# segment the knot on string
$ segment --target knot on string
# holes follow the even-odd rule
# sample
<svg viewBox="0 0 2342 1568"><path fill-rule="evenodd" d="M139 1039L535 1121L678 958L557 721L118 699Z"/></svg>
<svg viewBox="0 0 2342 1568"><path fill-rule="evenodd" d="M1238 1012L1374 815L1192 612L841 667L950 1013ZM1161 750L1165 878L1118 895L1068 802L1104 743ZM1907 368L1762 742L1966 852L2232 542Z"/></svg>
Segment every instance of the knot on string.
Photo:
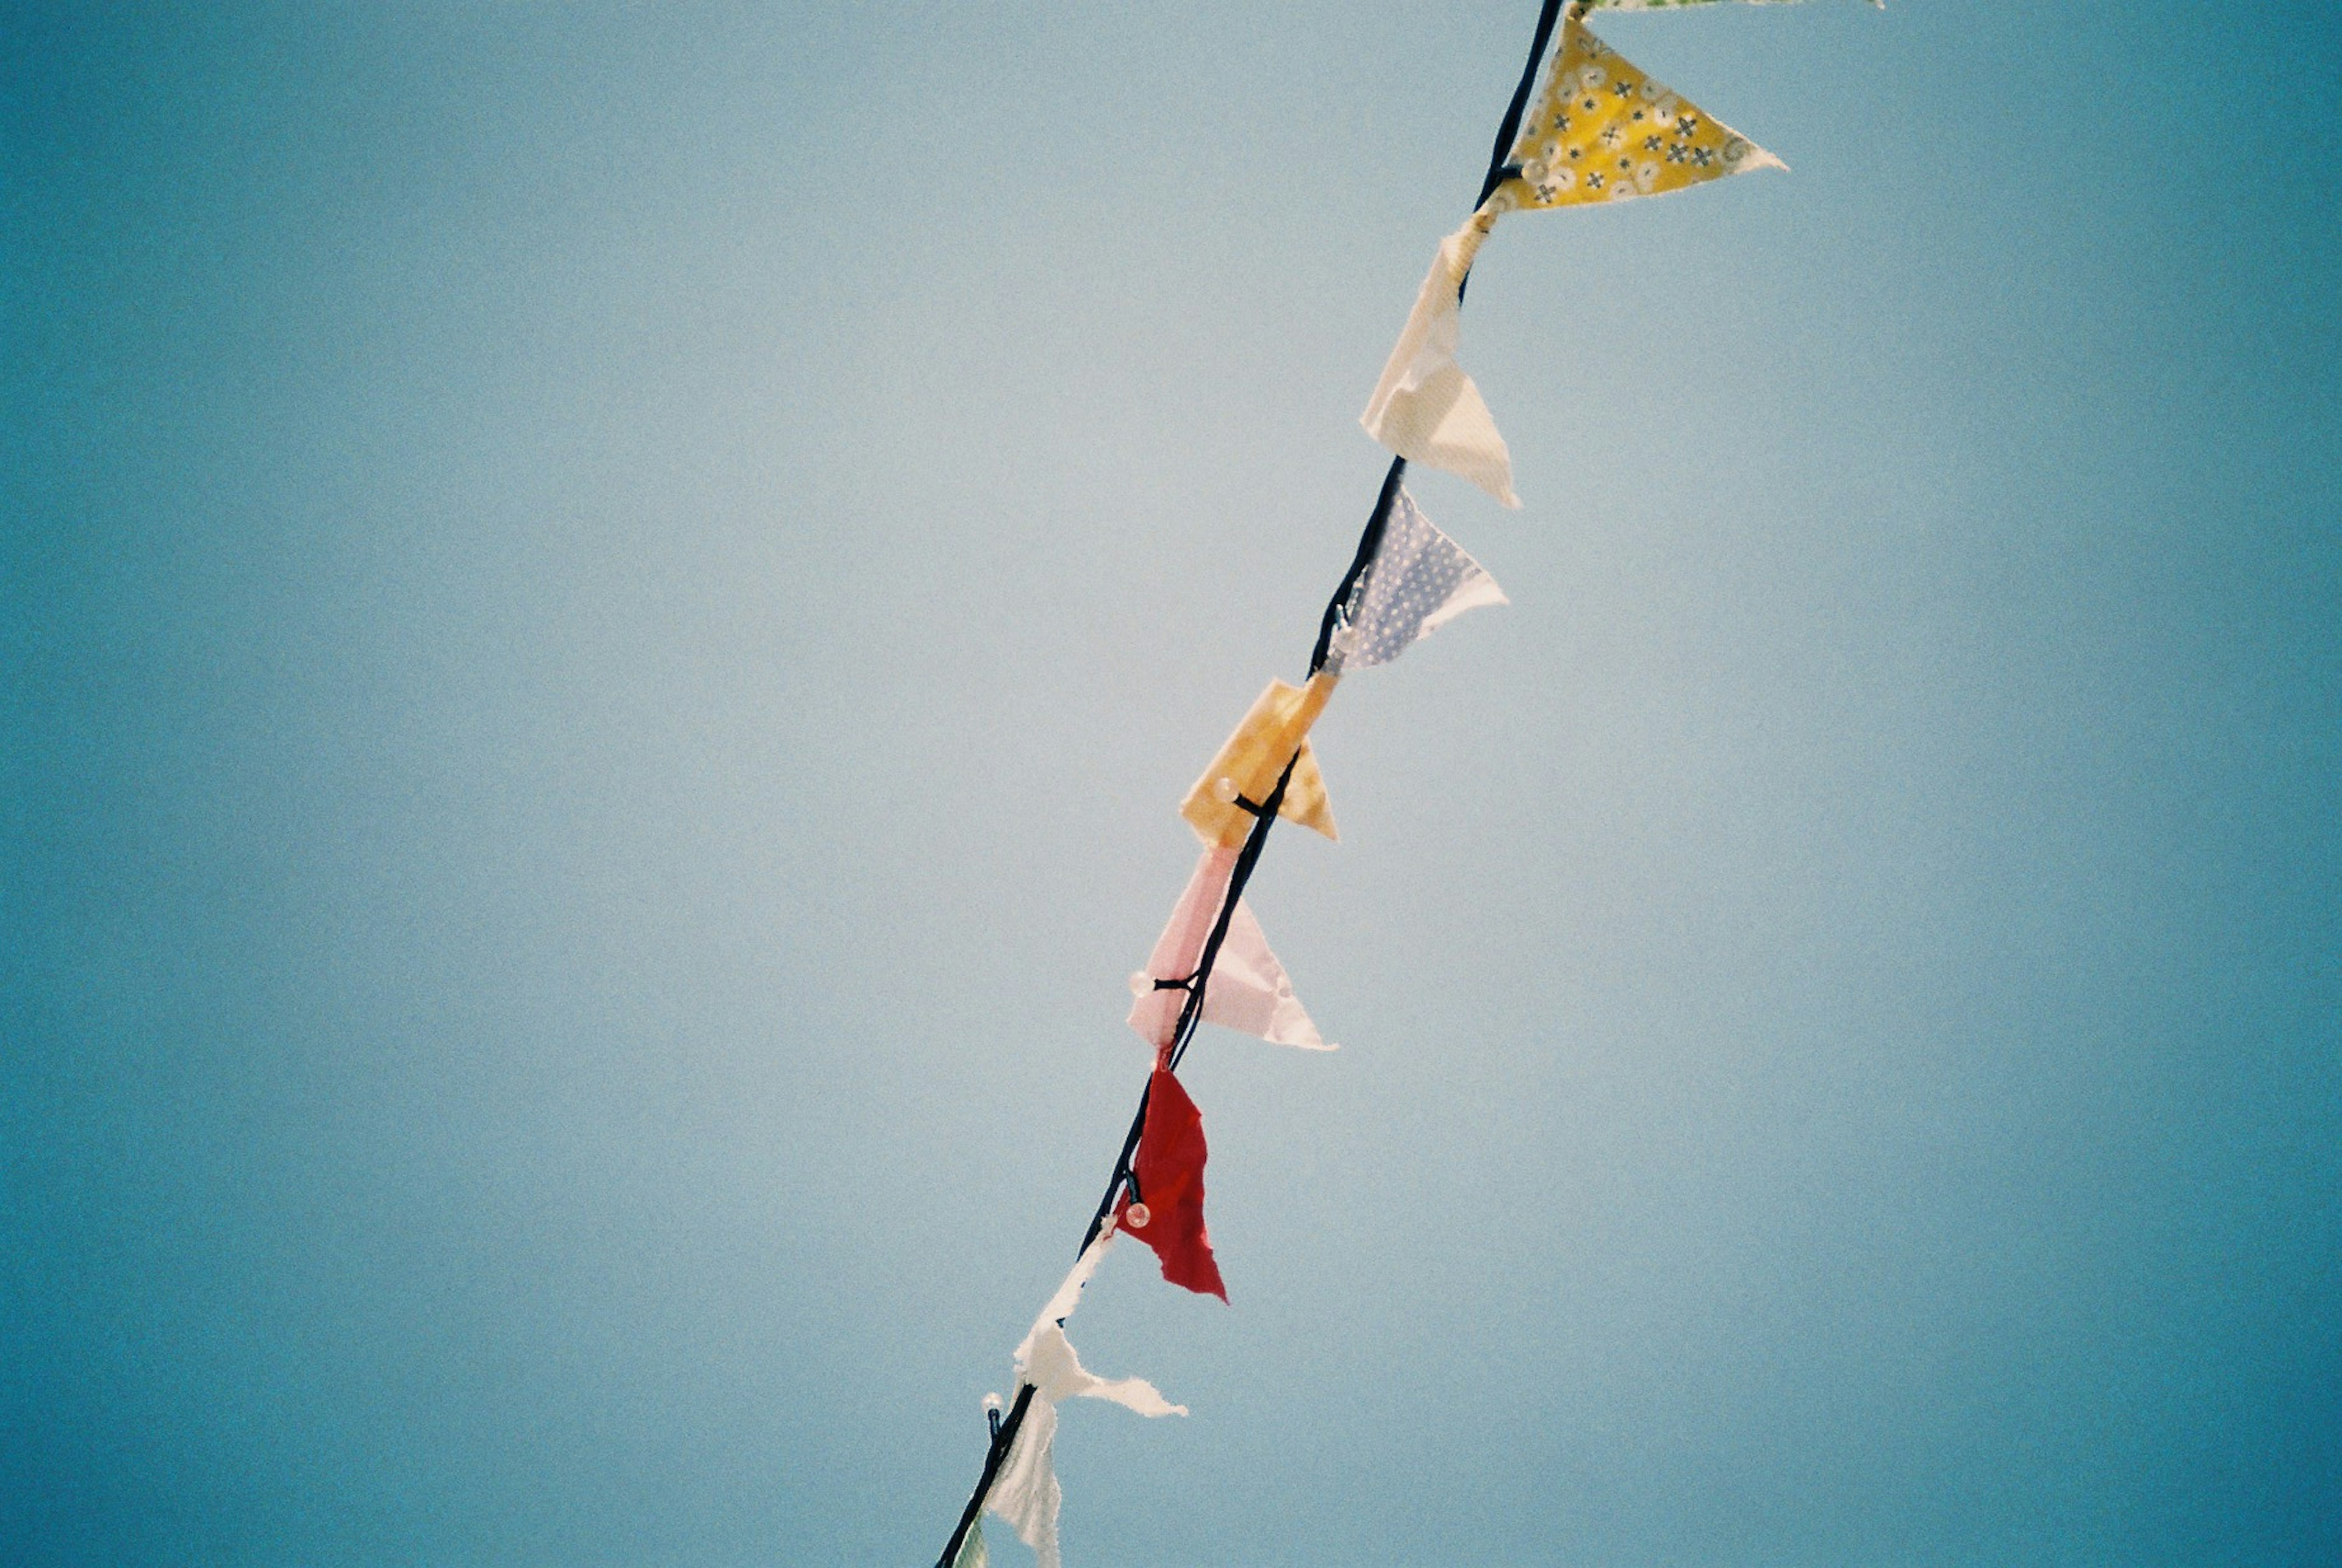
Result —
<svg viewBox="0 0 2342 1568"><path fill-rule="evenodd" d="M1242 811L1257 818L1265 814L1267 809L1264 804L1254 801L1241 793L1232 777L1223 776L1215 781L1211 790L1212 796L1223 804L1234 805Z"/></svg>

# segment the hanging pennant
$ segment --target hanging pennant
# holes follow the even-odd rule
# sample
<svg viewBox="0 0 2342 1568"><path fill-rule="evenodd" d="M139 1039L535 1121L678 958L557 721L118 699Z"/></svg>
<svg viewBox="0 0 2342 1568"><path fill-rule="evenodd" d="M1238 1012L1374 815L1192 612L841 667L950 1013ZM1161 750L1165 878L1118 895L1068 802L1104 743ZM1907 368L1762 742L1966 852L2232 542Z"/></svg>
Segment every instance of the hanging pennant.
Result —
<svg viewBox="0 0 2342 1568"><path fill-rule="evenodd" d="M1511 508L1521 505L1512 488L1508 451L1475 383L1456 360L1460 327L1459 290L1502 205L1496 195L1442 244L1360 421L1370 435L1403 458L1459 474Z"/></svg>
<svg viewBox="0 0 2342 1568"><path fill-rule="evenodd" d="M1500 185L1489 203L1501 207L1542 208L1590 205L1668 193L1758 168L1786 168L1780 161L1641 71L1586 29L1572 11L1533 111L1525 120L1510 158L1521 172Z"/></svg>
<svg viewBox="0 0 2342 1568"><path fill-rule="evenodd" d="M1159 1062L1150 1079L1144 1126L1132 1167L1137 1197L1126 1193L1116 1213L1118 1228L1156 1252L1166 1281L1189 1290L1227 1299L1205 1225L1203 1174L1207 1154L1199 1112L1177 1078Z"/></svg>
<svg viewBox="0 0 2342 1568"><path fill-rule="evenodd" d="M1206 1022L1254 1034L1268 1042L1307 1049L1330 1050L1302 1007L1281 964L1270 949L1247 904L1238 900L1206 983L1200 1016ZM1206 850L1157 942L1146 970L1134 974L1130 982L1135 999L1126 1022L1141 1037L1159 1052L1170 1044L1210 931L1224 903L1237 851L1215 845Z"/></svg>
<svg viewBox="0 0 2342 1568"><path fill-rule="evenodd" d="M1274 1044L1323 1052L1337 1048L1323 1039L1297 998L1286 971L1267 944L1263 932L1246 904L1238 901L1210 975L1206 979L1202 1020L1246 1034Z"/></svg>
<svg viewBox="0 0 2342 1568"><path fill-rule="evenodd" d="M1236 848L1248 837L1256 814L1246 806L1263 804L1289 761L1294 767L1278 814L1336 840L1337 836L1322 776L1305 737L1332 694L1336 677L1321 673L1301 689L1273 679L1182 802L1181 814L1206 844Z"/></svg>
<svg viewBox="0 0 2342 1568"><path fill-rule="evenodd" d="M1034 1391L1015 1438L986 1493L985 1508L1003 1518L1035 1552L1041 1568L1056 1568L1060 1561L1057 1531L1063 1494L1054 1471L1053 1448L1059 1403L1073 1397L1100 1398L1151 1417L1188 1414L1186 1407L1169 1403L1151 1383L1140 1378L1103 1379L1083 1368L1062 1327L1112 1242L1116 1232L1109 1227L1092 1242L1036 1319L1013 1356L1018 1388L1030 1385ZM984 1568L984 1547L978 1543L972 1560L965 1544L957 1564Z"/></svg>
<svg viewBox="0 0 2342 1568"><path fill-rule="evenodd" d="M1399 489L1373 560L1354 590L1341 624L1330 642L1326 668L1338 673L1387 663L1452 619L1470 609L1509 603L1492 577L1472 557L1426 518L1405 487Z"/></svg>

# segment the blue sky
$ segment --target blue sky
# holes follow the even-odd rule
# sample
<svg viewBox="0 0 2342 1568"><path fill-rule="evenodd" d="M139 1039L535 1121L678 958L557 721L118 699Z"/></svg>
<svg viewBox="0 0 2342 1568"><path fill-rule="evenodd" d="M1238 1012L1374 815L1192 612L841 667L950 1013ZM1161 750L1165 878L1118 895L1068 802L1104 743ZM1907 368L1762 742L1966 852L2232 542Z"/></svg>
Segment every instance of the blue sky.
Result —
<svg viewBox="0 0 2342 1568"><path fill-rule="evenodd" d="M1070 1256L1147 1066L1120 1014L1194 853L1176 800L1267 677L1296 678L1384 464L1355 421L1433 250L1472 195L1534 8L1415 5L11 8L0 53L5 714L0 766L0 1533L28 1563L686 1564L929 1562L975 1476L984 1393ZM1344 842L1277 835L1252 900L1336 1055L1206 1033L1184 1071L1212 1135L1211 1222L1233 1305L1173 1293L1125 1248L1072 1326L1090 1366L1152 1378L1190 1418L1069 1408L1058 1444L1076 1564L2304 1564L2342 1554L2342 225L2334 155L2342 32L2326 6L1815 5L1600 22L1608 41L1791 165L1661 202L1507 220L1474 274L1463 350L1512 446L1520 513L1434 474L1415 493L1512 597L1344 687L1316 734Z"/></svg>

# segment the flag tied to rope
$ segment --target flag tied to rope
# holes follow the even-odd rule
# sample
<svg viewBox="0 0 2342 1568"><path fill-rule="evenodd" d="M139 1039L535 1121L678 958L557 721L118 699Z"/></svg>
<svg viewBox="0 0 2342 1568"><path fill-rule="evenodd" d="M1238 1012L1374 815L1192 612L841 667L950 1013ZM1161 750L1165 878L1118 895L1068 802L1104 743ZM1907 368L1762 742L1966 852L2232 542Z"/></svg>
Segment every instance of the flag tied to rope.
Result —
<svg viewBox="0 0 2342 1568"><path fill-rule="evenodd" d="M1126 1193L1116 1213L1119 1229L1156 1250L1165 1280L1183 1288L1227 1299L1205 1225L1203 1174L1207 1153L1199 1111L1177 1078L1159 1060L1149 1084L1144 1126L1132 1167L1136 1196Z"/></svg>
<svg viewBox="0 0 2342 1568"><path fill-rule="evenodd" d="M1506 211L1592 205L1672 192L1757 168L1784 166L1777 159L1647 75L1586 31L1573 6L1533 112L1526 117L1510 155L1519 173L1501 183L1478 210L1442 243L1360 421L1369 434L1403 458L1458 474L1512 508L1521 504L1512 487L1509 453L1480 392L1458 362L1460 289L1496 219Z"/></svg>
<svg viewBox="0 0 2342 1568"><path fill-rule="evenodd" d="M1032 1385L1035 1393L986 1498L986 1508L1006 1520L1036 1553L1040 1568L1060 1568L1057 1527L1063 1495L1054 1472L1053 1451L1057 1403L1074 1396L1104 1399L1151 1417L1187 1413L1186 1407L1170 1404L1151 1383L1140 1378L1102 1379L1083 1368L1062 1327L1115 1237L1109 1229L1092 1241L1021 1343L1013 1357L1018 1387ZM970 1530L973 1545L965 1543L954 1568L983 1568L986 1559L978 1530Z"/></svg>
<svg viewBox="0 0 2342 1568"><path fill-rule="evenodd" d="M1052 1464L1058 1403L1076 1396L1107 1400L1148 1416L1186 1414L1142 1378L1102 1379L1083 1368L1063 1326L1117 1233L1132 1234L1154 1250L1166 1282L1227 1300L1204 1219L1206 1143L1199 1110L1170 1068L1182 1016L1192 999L1196 1016L1281 1044L1326 1050L1247 905L1230 896L1242 850L1268 809L1333 838L1336 831L1308 734L1344 670L1386 664L1464 611L1508 600L1480 564L1426 517L1393 470L1368 559L1334 610L1319 667L1305 688L1272 680L1181 804L1181 813L1206 846L1144 971L1134 976L1130 1025L1157 1051L1135 1145L1107 1190L1118 1202L1015 1353L1019 1400L1014 1433L997 1425L977 1497L970 1500L951 1568L987 1568L981 1513L1007 1520L1046 1568L1060 1568L1057 1528L1062 1495ZM1508 211L1611 203L1679 190L1781 162L1618 55L1582 25L1591 11L1678 9L1721 0L1570 0L1532 108L1522 113L1557 9L1546 0L1533 51L1498 135L1511 145L1486 177L1486 200L1441 245L1360 421L1368 433L1404 459L1456 473L1515 508L1508 450L1479 390L1457 361L1461 287L1496 221Z"/></svg>
<svg viewBox="0 0 2342 1568"><path fill-rule="evenodd" d="M1336 677L1321 672L1301 689L1273 679L1184 799L1180 813L1206 844L1239 847L1251 832L1256 808L1265 804L1289 762L1293 769L1278 814L1333 839L1338 839L1321 773L1305 737L1329 698Z"/></svg>
<svg viewBox="0 0 2342 1568"><path fill-rule="evenodd" d="M1277 1044L1308 1049L1330 1050L1304 1009L1248 905L1240 899L1236 904L1212 970L1205 981L1201 1019ZM1205 851L1157 942L1146 970L1134 974L1130 982L1135 999L1126 1021L1158 1054L1173 1044L1178 1021L1211 930L1223 905L1238 851L1216 845Z"/></svg>
<svg viewBox="0 0 2342 1568"><path fill-rule="evenodd" d="M1665 194L1756 169L1785 167L1781 162L1623 58L1573 18L1568 19L1533 111L1525 120L1510 157L1521 172L1492 194L1491 205L1525 209L1579 205Z"/></svg>
<svg viewBox="0 0 2342 1568"><path fill-rule="evenodd" d="M1443 240L1402 333L1388 359L1360 422L1371 435L1402 457L1454 473L1476 484L1509 508L1521 505L1512 488L1508 450L1475 383L1456 360L1459 338L1459 290L1497 215L1493 197L1461 227Z"/></svg>
<svg viewBox="0 0 2342 1568"><path fill-rule="evenodd" d="M1326 668L1337 674L1387 663L1452 619L1470 609L1510 602L1485 569L1424 514L1405 487L1400 487L1374 556L1345 608L1342 624L1330 642Z"/></svg>

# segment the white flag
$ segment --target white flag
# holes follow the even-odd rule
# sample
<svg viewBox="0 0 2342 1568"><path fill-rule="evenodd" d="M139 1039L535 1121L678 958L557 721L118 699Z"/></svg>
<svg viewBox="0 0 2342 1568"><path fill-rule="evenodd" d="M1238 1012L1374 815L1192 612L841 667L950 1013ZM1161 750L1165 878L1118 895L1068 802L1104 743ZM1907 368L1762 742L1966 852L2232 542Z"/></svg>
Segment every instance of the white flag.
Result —
<svg viewBox="0 0 2342 1568"><path fill-rule="evenodd" d="M1020 1378L1036 1387L1036 1398L1056 1403L1071 1397L1092 1397L1116 1403L1148 1418L1189 1413L1185 1406L1170 1404L1150 1383L1141 1378L1102 1379L1083 1368L1061 1325L1053 1323L1037 1330L1017 1363Z"/></svg>
<svg viewBox="0 0 2342 1568"><path fill-rule="evenodd" d="M1331 642L1326 667L1336 674L1388 663L1413 644L1468 609L1510 602L1486 570L1425 515L1405 488L1400 487L1375 555L1345 609L1344 623Z"/></svg>
<svg viewBox="0 0 2342 1568"><path fill-rule="evenodd" d="M1206 983L1201 1017L1206 1022L1250 1034L1272 1043L1315 1050L1334 1049L1318 1034L1247 904L1239 900ZM1216 847L1206 850L1156 946L1147 970L1131 975L1135 1000L1126 1021L1141 1038L1159 1050L1172 1040L1186 994L1182 985L1158 986L1156 981L1184 982L1193 975L1225 897L1236 856L1236 851Z"/></svg>
<svg viewBox="0 0 2342 1568"><path fill-rule="evenodd" d="M1186 1407L1170 1404L1151 1383L1140 1378L1102 1379L1083 1368L1062 1327L1115 1237L1110 1228L1096 1238L1050 1299L1014 1355L1017 1386L1030 1385L1034 1391L1016 1437L988 1491L985 1508L1006 1520L1036 1553L1039 1568L1061 1568L1056 1530L1063 1495L1054 1473L1053 1445L1057 1422L1056 1403L1072 1397L1091 1397L1116 1403L1148 1417L1187 1413Z"/></svg>
<svg viewBox="0 0 2342 1568"><path fill-rule="evenodd" d="M1512 489L1508 451L1478 390L1456 360L1460 322L1458 291L1496 217L1496 207L1483 207L1442 243L1407 321L1387 361L1360 422L1371 435L1402 457L1452 472L1483 488L1506 506L1521 505Z"/></svg>
<svg viewBox="0 0 2342 1568"><path fill-rule="evenodd" d="M1013 1443L994 1479L985 1507L1004 1519L1036 1554L1039 1568L1061 1568L1056 1532L1063 1494L1054 1473L1052 1450L1056 1423L1055 1405L1036 1392L1030 1401Z"/></svg>
<svg viewBox="0 0 2342 1568"><path fill-rule="evenodd" d="M1045 1306L1015 1354L1019 1367L1024 1363L1034 1338L1048 1324L1062 1325L1078 1304L1081 1293L1093 1276L1106 1253L1110 1250L1115 1233L1111 1220L1086 1249Z"/></svg>

